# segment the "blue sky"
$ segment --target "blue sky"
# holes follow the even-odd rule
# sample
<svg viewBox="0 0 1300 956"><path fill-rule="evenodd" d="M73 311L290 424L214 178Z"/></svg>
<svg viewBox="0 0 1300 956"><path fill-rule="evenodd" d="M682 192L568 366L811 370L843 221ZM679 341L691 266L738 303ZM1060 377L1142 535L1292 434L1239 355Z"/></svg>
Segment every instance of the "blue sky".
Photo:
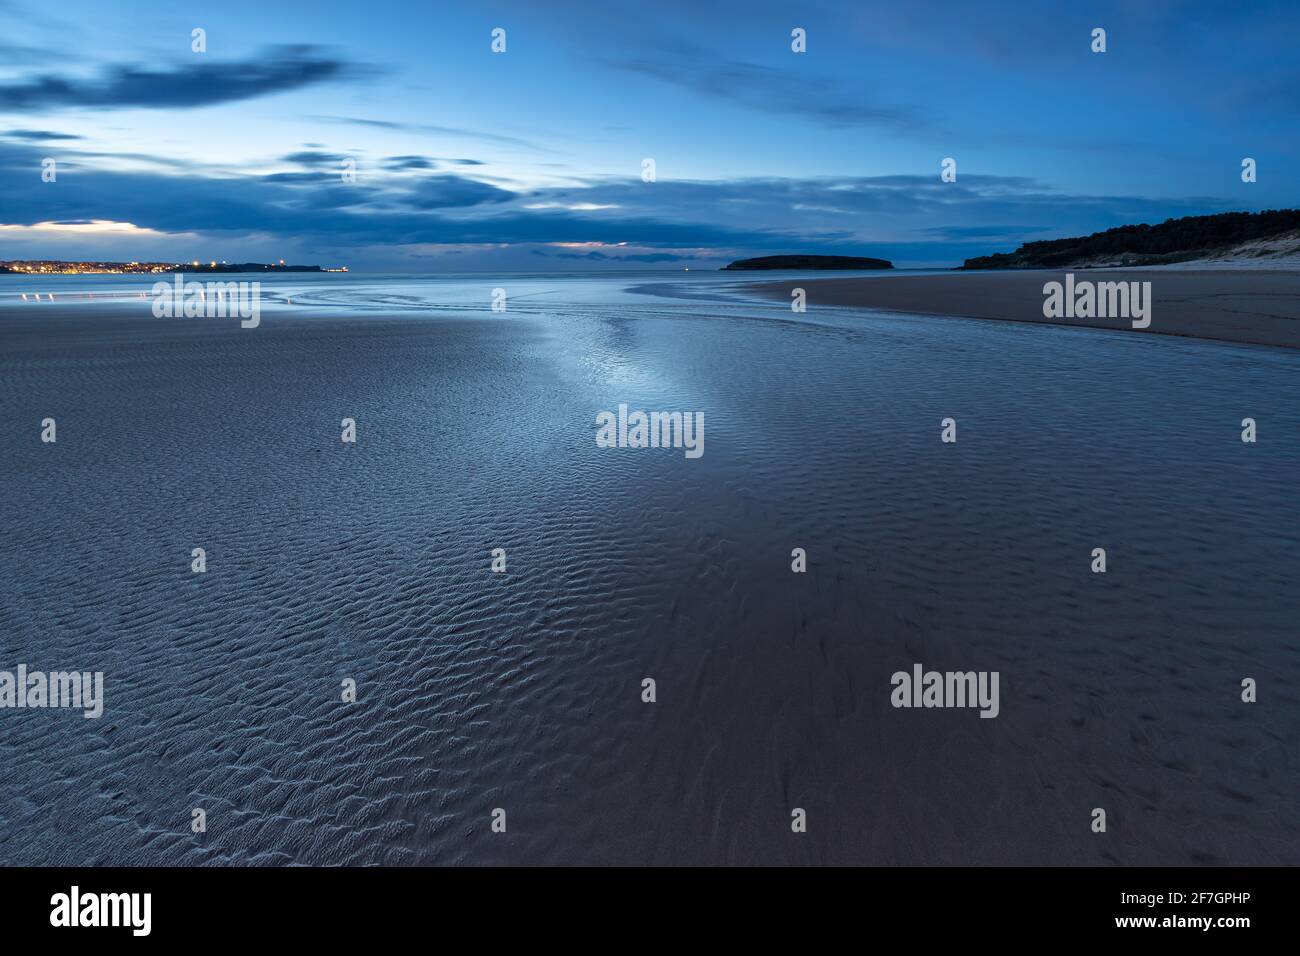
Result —
<svg viewBox="0 0 1300 956"><path fill-rule="evenodd" d="M1300 3L1143 3L725 2L525 2L113 3L66 0L56 5L0 0L0 258L246 259L345 264L355 270L456 271L714 267L741 256L793 252L876 255L906 266L948 265L1026 242L1180 215L1299 206ZM1242 157L1258 160L1258 182L1241 182ZM1090 51L1092 28L1107 29L1107 53ZM957 182L939 180L944 157L957 159ZM807 31L807 53L791 52L791 29ZM491 52L491 30L506 30L506 53ZM190 50L195 27L206 30L207 53ZM42 159L56 160L57 181L41 181ZM644 158L656 160L656 182L641 181ZM355 162L356 182L342 182L343 161Z"/></svg>

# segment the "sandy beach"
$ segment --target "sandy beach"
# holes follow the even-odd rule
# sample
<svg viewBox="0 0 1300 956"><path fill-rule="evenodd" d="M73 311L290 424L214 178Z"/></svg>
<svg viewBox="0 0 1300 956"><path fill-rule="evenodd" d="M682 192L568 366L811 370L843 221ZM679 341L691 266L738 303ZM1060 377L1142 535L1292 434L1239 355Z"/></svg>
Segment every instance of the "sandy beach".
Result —
<svg viewBox="0 0 1300 956"><path fill-rule="evenodd" d="M1044 318L1044 283L1064 281L1065 270L954 273L949 275L883 275L860 278L804 279L755 284L756 292L787 301L794 286L805 288L810 311L821 305L848 306L896 312L1102 328L1294 348L1300 347L1300 271L1195 270L1158 269L1075 270L1076 281L1150 281L1154 312L1149 329L1135 331L1127 320L1111 318Z"/></svg>
<svg viewBox="0 0 1300 956"><path fill-rule="evenodd" d="M1300 864L1300 764L1295 751L1300 502L1296 500L1299 352L833 309L792 318L788 306L719 295L714 276L680 281L680 298L626 293L614 280L513 278L507 314L488 312L482 280L280 279L258 329L228 319L154 319L145 301L74 299L77 282L60 284L55 300L0 307L0 434L8 450L0 560L0 669L103 671L103 718L28 708L3 713L0 861L12 864L754 864L1053 865ZM595 415L620 406L704 412L707 452L597 447ZM893 706L892 675L917 668L999 674L999 713ZM851 281L851 289L1015 283L1017 275ZM1243 445L1238 422L1259 416L1261 442ZM1242 677L1260 680L1260 704L1241 702ZM189 832L191 808L208 811L206 836ZM959 443L939 441L944 416L959 421ZM1109 549L1108 573L1090 571L1094 547ZM340 442L342 418L358 422L357 444ZM38 438L45 417L58 420L57 444ZM488 829L497 807L509 811L508 833ZM496 547L509 553L507 573L489 571ZM1096 807L1109 814L1105 836L1089 828ZM793 809L807 811L808 832L791 832ZM206 548L207 571L192 572L193 547ZM358 685L357 703L340 701L341 680ZM807 572L792 571L793 548L806 549ZM644 679L657 681L657 701L641 700Z"/></svg>

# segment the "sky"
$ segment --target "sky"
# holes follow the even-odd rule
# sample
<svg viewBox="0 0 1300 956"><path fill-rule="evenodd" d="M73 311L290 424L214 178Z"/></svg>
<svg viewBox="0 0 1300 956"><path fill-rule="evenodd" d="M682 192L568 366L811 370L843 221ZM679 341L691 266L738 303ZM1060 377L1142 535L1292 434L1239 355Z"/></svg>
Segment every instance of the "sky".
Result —
<svg viewBox="0 0 1300 956"><path fill-rule="evenodd" d="M878 256L904 267L945 266L1029 242L1179 216L1300 206L1300 3L1164 2L832 2L575 0L257 3L0 1L0 258L286 261L370 272L452 272L717 267L736 258L789 252ZM1245 157L1257 161L1257 182L1241 181ZM1106 52L1092 52L1094 28L1105 29ZM948 157L956 161L954 182L939 175ZM795 29L805 31L806 52L792 50ZM497 29L504 30L504 53L491 49Z"/></svg>

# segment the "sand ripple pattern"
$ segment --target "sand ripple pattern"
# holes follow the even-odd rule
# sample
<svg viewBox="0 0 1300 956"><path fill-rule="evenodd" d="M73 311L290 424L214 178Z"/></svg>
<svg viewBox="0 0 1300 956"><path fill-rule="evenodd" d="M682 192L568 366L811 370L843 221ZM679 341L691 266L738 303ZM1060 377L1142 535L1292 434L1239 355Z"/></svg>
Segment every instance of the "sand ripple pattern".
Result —
<svg viewBox="0 0 1300 956"><path fill-rule="evenodd" d="M622 310L540 297L499 316L274 313L257 331L219 323L162 322L137 313L11 311L0 315L5 547L0 555L0 667L104 670L108 706L100 721L58 711L0 711L2 864L272 864L699 863L1052 864L1299 863L1300 511L1300 356L1280 351L1036 327L861 315L793 321L772 307L653 300ZM890 708L889 674L912 665L1002 672L1002 716ZM618 405L705 412L706 455L602 450L594 446L594 413ZM1260 680L1260 704L1239 703L1241 677ZM1260 419L1259 445L1238 441L1243 416ZM1089 833L1091 807L1108 807L1110 833ZM1107 547L1111 573L1091 575L1088 552ZM959 419L958 445L938 442L942 417ZM207 548L209 573L189 573L189 550ZM58 419L58 444L39 443L39 420ZM794 546L809 549L809 574L789 572ZM338 441L341 418L358 420L358 445ZM508 574L489 573L491 548L507 548ZM793 806L808 809L809 833L789 832ZM640 703L642 677L658 680L658 704ZM508 833L488 831L493 807L508 809ZM207 810L208 833L189 832L193 807ZM359 682L358 704L338 700L346 677Z"/></svg>

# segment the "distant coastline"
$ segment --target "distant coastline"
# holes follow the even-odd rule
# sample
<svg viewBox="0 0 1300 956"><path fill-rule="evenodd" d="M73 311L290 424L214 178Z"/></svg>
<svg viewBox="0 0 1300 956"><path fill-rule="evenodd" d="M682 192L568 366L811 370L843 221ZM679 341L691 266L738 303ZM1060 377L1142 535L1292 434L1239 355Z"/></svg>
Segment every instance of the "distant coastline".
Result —
<svg viewBox="0 0 1300 956"><path fill-rule="evenodd" d="M177 272L208 273L265 273L348 272L347 267L325 268L318 265L288 265L284 263L261 263L249 262L239 263L213 262L203 263L196 261L185 263L44 260L0 260L0 274L30 275L167 274Z"/></svg>
<svg viewBox="0 0 1300 956"><path fill-rule="evenodd" d="M1275 260L1300 258L1300 209L1283 209L1256 213L1238 212L1170 219L1157 225L1141 224L1123 226L1084 236L1024 243L1013 253L1000 253L967 259L960 268L966 270L1015 269L1071 269L1156 266L1195 261L1260 261L1261 267Z"/></svg>

